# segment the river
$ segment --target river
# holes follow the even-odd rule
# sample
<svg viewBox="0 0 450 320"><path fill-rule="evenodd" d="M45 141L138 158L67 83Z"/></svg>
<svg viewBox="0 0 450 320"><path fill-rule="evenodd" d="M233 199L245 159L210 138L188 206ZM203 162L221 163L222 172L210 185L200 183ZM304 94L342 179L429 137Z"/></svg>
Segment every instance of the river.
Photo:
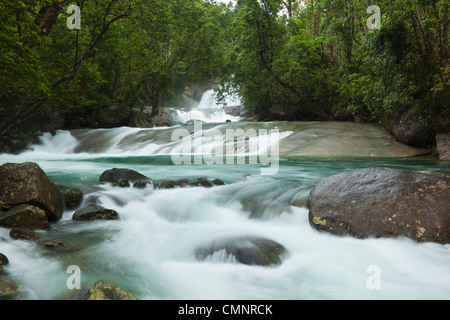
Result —
<svg viewBox="0 0 450 320"><path fill-rule="evenodd" d="M360 142L365 145L345 154L342 146L320 140L312 147L312 138L318 139L317 123L249 123L233 118L231 123L215 122L203 123L203 129L215 129L221 132L231 128L273 129L278 131L279 157L276 173L262 175L263 163L175 164L170 151L174 149L173 132L178 129L193 130L193 125L150 129L127 128L60 131L54 136L45 133L40 143L17 155L0 154L0 163L32 161L38 163L54 183L82 189L86 198L96 196L102 206L118 211L120 217L118 221L77 222L72 220L73 211L65 211L62 220L52 225L50 231L38 231L39 241L11 240L8 229L0 228L0 251L9 258L8 276L23 286L19 299L80 299L97 280L106 280L142 299L200 300L205 299L260 300L359 299L450 299L450 246L433 243L418 243L406 238L358 240L315 231L309 224L306 203L310 192L322 179L345 170L367 167L389 167L450 172L448 163L429 158L403 157L405 150L393 155L385 137L373 136L373 127L364 127L367 137L355 134L349 144ZM231 236L259 236L281 243L288 251L281 265L274 267L251 266L238 263L231 257L215 254L205 261L197 261L193 254L197 247L214 239ZM208 177L222 179L227 185L210 188L185 188L161 190L128 188L124 189L100 184L98 180L103 171L114 167L133 169L155 180ZM61 253L50 252L41 246L42 241L60 238L79 249L73 252ZM81 269L81 290L71 290L67 285L68 267L74 265ZM379 271L377 286L370 285L374 270ZM381 144L378 139L385 139L382 144L387 153L373 149ZM303 136L303 148L293 146ZM337 154L330 153L331 145L341 151ZM203 121L212 120L205 115ZM326 126L319 130L326 133ZM332 127L335 136L340 137Z"/></svg>

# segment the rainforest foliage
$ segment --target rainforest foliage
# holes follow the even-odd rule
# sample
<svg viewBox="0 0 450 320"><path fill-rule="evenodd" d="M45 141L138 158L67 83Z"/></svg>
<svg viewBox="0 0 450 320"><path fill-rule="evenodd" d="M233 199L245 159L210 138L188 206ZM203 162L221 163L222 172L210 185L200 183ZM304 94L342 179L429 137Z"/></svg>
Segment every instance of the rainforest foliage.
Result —
<svg viewBox="0 0 450 320"><path fill-rule="evenodd" d="M254 112L262 120L330 120L336 112L343 110L358 118L387 124L407 113L417 114L420 120L436 132L449 130L450 96L449 27L449 0L238 0L229 4L202 0L7 0L0 3L0 137L24 121L37 116L48 117L57 114L66 118L66 125L76 127L77 122L87 118L100 119L107 117L110 105L123 104L135 109L151 105L154 114L159 113L165 101L183 93L187 86L211 82L216 83L219 97L235 92L240 94L246 108ZM80 29L69 29L67 23L73 12L66 12L70 4L80 7ZM373 12L367 9L374 5L379 9L379 27L373 27Z"/></svg>

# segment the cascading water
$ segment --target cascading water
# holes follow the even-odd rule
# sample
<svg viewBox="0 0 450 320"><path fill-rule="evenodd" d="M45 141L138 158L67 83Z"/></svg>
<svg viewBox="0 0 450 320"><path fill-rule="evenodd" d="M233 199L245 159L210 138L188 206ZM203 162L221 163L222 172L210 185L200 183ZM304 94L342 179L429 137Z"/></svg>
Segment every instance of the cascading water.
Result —
<svg viewBox="0 0 450 320"><path fill-rule="evenodd" d="M72 220L73 210L65 210L62 221L52 224L50 231L39 231L37 241L11 240L7 228L0 228L0 250L10 261L6 268L9 277L24 286L20 299L53 299L82 298L91 285L101 279L111 282L141 299L270 299L296 300L303 299L450 299L449 246L432 243L418 243L405 238L360 240L317 232L309 225L306 201L312 188L323 179L335 173L355 168L381 166L387 166L417 170L434 170L448 172L448 167L430 159L358 158L337 159L318 157L291 157L281 152L278 174L269 176L260 175L260 165L239 164L227 165L175 165L170 156L175 144L170 139L175 128L153 129L117 128L91 130L59 131L56 136L43 135L41 143L18 155L0 155L0 163L35 161L55 183L80 188L87 198L93 195L102 206L116 210L121 218L117 221L76 222ZM265 237L284 246L287 252L280 266L272 267L252 266L239 263L234 256L220 250L203 261L196 259L194 252L200 246L221 237ZM221 179L227 185L211 188L178 188L165 190L121 188L100 184L98 180L103 171L114 167L123 167L135 170L155 180L207 177ZM259 128L279 128L281 145L301 129L284 123L254 123L247 126ZM43 241L59 238L73 245L78 250L62 253L49 252L41 245ZM82 285L81 290L70 290L67 286L67 268L73 265L80 266ZM368 285L373 265L381 269L381 287L373 288ZM236 123L205 126L223 131L245 125ZM363 142L374 153L370 138Z"/></svg>
<svg viewBox="0 0 450 320"><path fill-rule="evenodd" d="M175 122L184 123L191 121L201 121L211 123L222 123L228 121L235 122L241 120L241 117L228 114L225 108L228 107L237 107L241 105L239 98L235 96L228 96L223 103L218 103L216 99L214 90L210 89L204 93L201 100L198 104L193 103L188 106L178 110L176 110L172 120Z"/></svg>

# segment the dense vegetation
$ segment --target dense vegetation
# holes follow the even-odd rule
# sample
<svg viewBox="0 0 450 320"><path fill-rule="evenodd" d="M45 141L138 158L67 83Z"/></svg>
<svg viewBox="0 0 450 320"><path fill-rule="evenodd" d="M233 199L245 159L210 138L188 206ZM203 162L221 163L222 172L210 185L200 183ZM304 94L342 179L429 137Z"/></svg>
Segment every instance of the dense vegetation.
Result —
<svg viewBox="0 0 450 320"><path fill-rule="evenodd" d="M7 0L0 3L0 138L15 137L32 123L50 123L64 118L59 127L102 126L112 111L122 113L121 105L132 109L151 105L154 116L165 102L183 93L187 86L215 81L220 96L232 92L239 92L247 109L256 113L261 120L292 120L331 119L336 112L358 120L380 122L389 129L401 121L425 128L426 139L412 144L430 144L435 133L449 131L450 121L449 2L445 0L381 0L376 2L365 0L238 0L234 6L203 0ZM65 11L70 4L77 4L81 10L81 29L68 29L67 21L71 14ZM366 9L375 3L381 10L381 27L370 29L367 23L372 13Z"/></svg>

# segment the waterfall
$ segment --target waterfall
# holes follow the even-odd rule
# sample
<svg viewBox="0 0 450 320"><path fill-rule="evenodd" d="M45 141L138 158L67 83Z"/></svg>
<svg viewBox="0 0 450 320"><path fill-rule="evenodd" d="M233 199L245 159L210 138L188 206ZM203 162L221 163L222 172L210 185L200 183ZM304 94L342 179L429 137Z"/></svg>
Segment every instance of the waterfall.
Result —
<svg viewBox="0 0 450 320"><path fill-rule="evenodd" d="M216 99L215 92L211 89L204 93L201 100L197 105L193 104L189 106L184 106L184 108L175 110L175 115L171 117L174 122L185 123L191 121L201 121L209 123L222 123L228 121L235 122L241 120L241 117L232 115L226 112L229 107L237 107L241 105L239 97L235 96L228 96L223 103L218 103Z"/></svg>

